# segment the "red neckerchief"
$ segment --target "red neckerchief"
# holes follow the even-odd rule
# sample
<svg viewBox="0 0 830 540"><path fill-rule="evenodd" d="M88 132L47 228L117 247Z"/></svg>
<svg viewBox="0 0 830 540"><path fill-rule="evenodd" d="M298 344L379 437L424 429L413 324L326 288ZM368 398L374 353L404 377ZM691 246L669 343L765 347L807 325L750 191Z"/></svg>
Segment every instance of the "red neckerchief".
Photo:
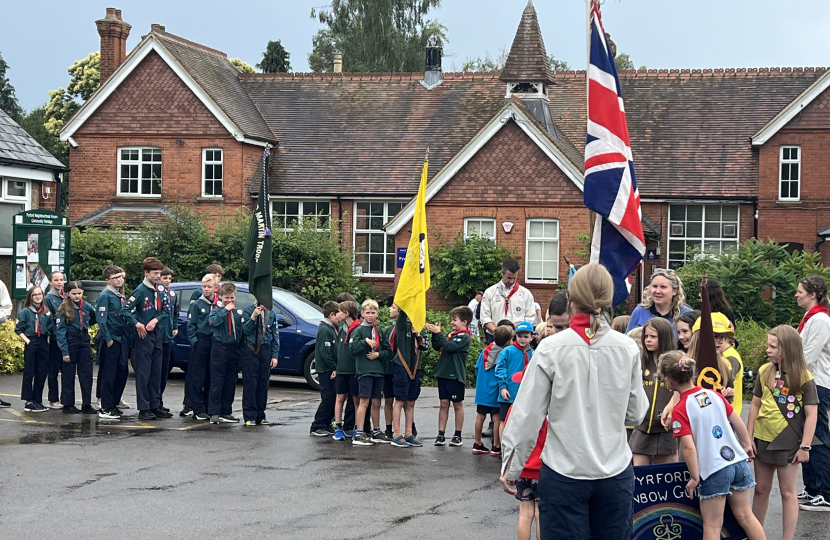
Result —
<svg viewBox="0 0 830 540"><path fill-rule="evenodd" d="M348 343L350 338L350 336L353 330L359 326L360 326L361 322L358 318L352 322L347 331L346 339L346 343Z"/></svg>
<svg viewBox="0 0 830 540"><path fill-rule="evenodd" d="M821 304L817 304L807 311L800 323L798 329L799 335L808 320L815 315L819 313L824 313L830 315L827 308Z"/></svg>
<svg viewBox="0 0 830 540"><path fill-rule="evenodd" d="M41 336L41 332L40 327L41 327L40 320L40 315L43 311L44 307L42 302L41 304L36 311L36 332L38 337L39 337Z"/></svg>
<svg viewBox="0 0 830 540"><path fill-rule="evenodd" d="M569 327L575 331L587 344L590 344L590 340L594 333L591 327L592 327L589 313L579 313L574 315L573 314Z"/></svg>
<svg viewBox="0 0 830 540"><path fill-rule="evenodd" d="M83 300L82 298L78 306L80 321L80 330L83 331L84 329L84 315L83 304Z"/></svg>
<svg viewBox="0 0 830 540"><path fill-rule="evenodd" d="M529 360L527 353L525 349L519 345L517 341L512 341L512 345L521 351L522 351L523 355L524 367L528 366Z"/></svg>
<svg viewBox="0 0 830 540"><path fill-rule="evenodd" d="M450 332L448 336L447 337L447 341L456 335L463 334L467 333L466 334L471 337L471 331L468 329L461 329L463 330L454 331ZM444 350L443 346L440 352L439 357L443 356Z"/></svg>
<svg viewBox="0 0 830 540"><path fill-rule="evenodd" d="M391 332L389 340L390 342L390 346L393 351L395 351L396 329L397 328L393 326L392 332Z"/></svg>
<svg viewBox="0 0 830 540"><path fill-rule="evenodd" d="M519 290L519 285L517 281L505 298L505 315L509 315L509 301L512 296Z"/></svg>
<svg viewBox="0 0 830 540"><path fill-rule="evenodd" d="M158 289L158 285L154 283L154 289L156 310L160 315L161 311L161 298Z"/></svg>
<svg viewBox="0 0 830 540"><path fill-rule="evenodd" d="M492 342L487 345L486 346L483 351L483 357L485 366L487 362L489 357L489 354L495 343L496 342Z"/></svg>
<svg viewBox="0 0 830 540"><path fill-rule="evenodd" d="M380 336L376 326L378 324L375 322L373 323L372 324L372 338L376 345L375 347L372 347L372 351L377 351L380 347Z"/></svg>

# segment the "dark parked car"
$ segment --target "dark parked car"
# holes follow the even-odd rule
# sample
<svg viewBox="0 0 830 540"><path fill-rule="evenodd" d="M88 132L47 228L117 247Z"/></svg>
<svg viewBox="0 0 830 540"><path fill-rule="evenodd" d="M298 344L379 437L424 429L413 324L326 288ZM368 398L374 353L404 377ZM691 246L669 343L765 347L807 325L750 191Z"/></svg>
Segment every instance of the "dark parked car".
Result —
<svg viewBox="0 0 830 540"><path fill-rule="evenodd" d="M324 317L320 307L299 295L279 288L273 287L273 308L276 314L279 327L280 347L278 367L272 370L272 374L279 375L303 376L311 387L317 390L319 386L316 370L314 366L314 351L318 326ZM179 298L180 306L178 332L172 348L172 365L186 371L191 348L187 336L187 316L191 297L195 291L201 290L201 284L197 282L174 283L170 286ZM248 284L237 282L236 307L242 309L255 303L255 299L248 291Z"/></svg>

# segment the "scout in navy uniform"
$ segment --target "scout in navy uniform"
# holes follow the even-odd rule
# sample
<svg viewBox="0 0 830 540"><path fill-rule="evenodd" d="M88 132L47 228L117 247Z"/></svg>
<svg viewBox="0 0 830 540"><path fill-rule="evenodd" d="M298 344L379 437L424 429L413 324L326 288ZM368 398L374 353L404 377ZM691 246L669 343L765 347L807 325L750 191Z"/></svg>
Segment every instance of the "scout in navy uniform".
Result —
<svg viewBox="0 0 830 540"><path fill-rule="evenodd" d="M216 293L218 294L218 288L221 284L222 276L223 278L224 271L223 267L218 264L211 264L206 267L205 272L206 275L213 275L215 283L214 284L217 289ZM190 300L190 304L193 304L201 295L200 291L198 289L192 293Z"/></svg>
<svg viewBox="0 0 830 540"><path fill-rule="evenodd" d="M168 319L167 324L163 325L160 329L162 333L162 361L160 377L160 403L159 410L169 413L169 409L163 406L163 394L165 390L169 372L170 372L172 359L171 354L172 343L178 332L178 324L179 304L178 297L175 291L170 291L170 284L173 278L173 270L165 266L162 271L161 275L160 282L163 285L168 296Z"/></svg>
<svg viewBox="0 0 830 540"><path fill-rule="evenodd" d="M212 423L236 423L240 420L231 414L237 378L239 359L242 354L243 330L243 315L241 309L235 309L236 286L232 283L224 283L219 290L220 301L210 314L209 323L213 339L210 366L210 387L207 411Z"/></svg>
<svg viewBox="0 0 830 540"><path fill-rule="evenodd" d="M61 370L62 364L62 354L55 335L50 339L49 348L49 361L47 375L49 408L54 409L61 409L63 406L60 399L60 386L58 380L58 375ZM54 325L58 310L65 297L64 288L65 278L63 273L59 272L52 272L50 275L49 290L45 293L44 302L46 306L52 314L52 324Z"/></svg>
<svg viewBox="0 0 830 540"><path fill-rule="evenodd" d="M267 309L260 305L250 305L243 310L243 332L246 342L241 359L241 365L243 380L243 414L245 426L270 425L265 416L265 412L270 378L270 370L277 367L280 344L278 330L277 318L273 309Z"/></svg>
<svg viewBox="0 0 830 540"><path fill-rule="evenodd" d="M162 329L168 322L169 313L168 298L165 288L159 282L164 265L155 257L147 257L142 263L145 279L133 292L122 311L129 324L135 326L137 334L133 364L135 375L139 420L153 420L157 418L170 418L171 414L160 409L161 403L160 385L162 361Z"/></svg>
<svg viewBox="0 0 830 540"><path fill-rule="evenodd" d="M191 345L191 351L185 381L184 409L179 414L184 417L192 415L198 421L208 421L207 406L210 384L210 360L213 340L209 323L209 317L218 300L215 275L208 273L201 279L201 294L198 299L191 303L188 312L187 335Z"/></svg>
<svg viewBox="0 0 830 540"><path fill-rule="evenodd" d="M118 407L126 385L129 371L128 362L130 350L129 339L127 335L127 322L122 312L123 307L126 303L126 298L122 291L126 273L120 266L110 265L104 269L103 274L107 284L105 289L97 298L96 309L100 340L98 351L99 362L98 381L101 391L101 408L98 413L100 418L113 419L121 417L123 413Z"/></svg>
<svg viewBox="0 0 830 540"><path fill-rule="evenodd" d="M391 355L389 344L383 340L375 324L379 308L377 302L368 298L362 305L363 322L349 332L349 350L355 360L358 388L359 404L356 413L356 426L353 445L369 446L379 443L388 443L391 441L380 428L380 401L385 375L385 362ZM371 403L371 420L375 427L371 434L367 433L366 412Z"/></svg>
<svg viewBox="0 0 830 540"><path fill-rule="evenodd" d="M55 322L57 341L62 354L61 395L64 413L96 414L97 410L91 406L92 394L93 364L88 326L96 323L95 309L83 300L83 289L80 281L69 281L65 287L67 293L58 310ZM82 409L75 408L75 377L76 369L82 396Z"/></svg>
<svg viewBox="0 0 830 540"><path fill-rule="evenodd" d="M435 350L439 350L440 354L435 373L438 383L439 396L440 402L438 435L435 441L435 446L442 446L446 445L445 436L445 430L448 419L450 402L453 406L455 419L455 432L448 445L458 447L464 445L461 438L464 421L464 412L463 403L465 391L466 373L466 363L470 348L471 334L468 327L473 318L472 310L466 306L459 306L450 311L452 331L449 335L445 335L441 330L440 324L426 324L426 328L433 333L432 345Z"/></svg>
<svg viewBox="0 0 830 540"><path fill-rule="evenodd" d="M330 300L323 305L323 312L324 318L319 325L315 345L315 367L319 380L321 400L309 433L313 436L324 437L334 434L330 429L330 424L334 416L336 393L335 378L336 380L338 329L338 324L345 318L345 313L340 312L339 303Z"/></svg>
<svg viewBox="0 0 830 540"><path fill-rule="evenodd" d="M42 403L43 390L47 375L49 356L49 339L54 330L53 318L50 310L44 303L44 293L40 287L33 287L28 291L23 310L19 312L15 327L15 331L25 343L23 381L21 397L25 402L24 411L31 412L44 412L48 410Z"/></svg>

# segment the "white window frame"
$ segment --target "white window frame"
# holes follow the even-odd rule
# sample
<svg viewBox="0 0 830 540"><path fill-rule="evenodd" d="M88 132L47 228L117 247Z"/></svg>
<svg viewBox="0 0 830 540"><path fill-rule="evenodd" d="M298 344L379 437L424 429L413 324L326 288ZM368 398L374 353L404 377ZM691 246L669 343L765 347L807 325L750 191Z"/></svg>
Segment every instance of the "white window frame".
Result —
<svg viewBox="0 0 830 540"><path fill-rule="evenodd" d="M495 244L497 231L496 220L495 218L485 217L470 216L464 218L463 227L464 225L464 240L468 239L475 235L493 241ZM486 222L493 222L493 230L494 234L492 238L475 233L469 233L469 226L472 222L477 222L479 225L479 229L481 229L481 223Z"/></svg>
<svg viewBox="0 0 830 540"><path fill-rule="evenodd" d="M779 154L779 165L778 170L779 174L778 193L778 200L782 201L793 202L800 201L800 190L802 173L801 160L802 154L800 145L785 145L780 147ZM794 182L797 188L797 195L794 197L781 197L781 189L784 182L790 184ZM795 164L798 168L798 178L794 180L791 178L784 180L782 176L784 165L788 166L788 171L791 175L792 170L791 166ZM788 150L797 149L797 159L785 159L784 156L785 149Z"/></svg>
<svg viewBox="0 0 830 540"><path fill-rule="evenodd" d="M271 199L271 211L272 223L275 229L286 231L293 231L294 227L283 227L278 227L276 215L286 215L288 214L278 213L275 208L275 204L280 203L298 202L298 222L305 216L304 209L304 205L308 203L315 203L313 204L325 203L329 205L328 222L328 226L324 228L318 228L315 230L322 232L329 232L331 229L331 210L332 208L331 199L323 198L314 198L308 197L304 198L294 197L277 197Z"/></svg>
<svg viewBox="0 0 830 540"><path fill-rule="evenodd" d="M0 203L23 205L22 211L31 210L31 203L32 181L27 179L2 176L0 180ZM8 182L25 182L25 196L8 195ZM10 248L0 247L0 256L14 256L14 244ZM11 223L6 225L11 228Z"/></svg>
<svg viewBox="0 0 830 540"><path fill-rule="evenodd" d="M204 198L211 198L222 199L224 195L224 149L217 147L215 148L202 148L202 167L201 196ZM221 165L222 177L219 181L221 184L221 194L208 194L206 188L206 182L210 181L214 183L214 192L217 180L215 178L211 179L206 179L206 166ZM208 151L221 153L221 159L208 161L207 156Z"/></svg>
<svg viewBox="0 0 830 540"><path fill-rule="evenodd" d="M128 198L153 198L157 199L162 197L162 193L156 194L151 193L147 194L141 193L142 182L145 180L142 176L143 163L141 159L144 150L156 150L162 153L162 161L150 163L159 163L162 168L162 174L160 179L163 190L163 181L164 175L163 171L164 153L162 149L158 147L148 146L125 146L117 148L117 168L116 170L117 196ZM139 192L135 193L129 192L122 192L121 187L122 180L121 173L122 164L133 165L137 163L138 167L138 184ZM139 158L137 162L132 160L122 160L122 152L125 150L137 150Z"/></svg>
<svg viewBox="0 0 830 540"><path fill-rule="evenodd" d="M560 237L560 228L561 224L559 220L554 218L530 218L526 220L525 239L525 282L530 283L559 283L559 275ZM530 273L531 262L537 262L530 259L530 242L548 242L556 244L556 256L551 262L546 259L541 260L544 269L544 265L552 263L555 267L554 278L532 277ZM549 223L556 223L556 237L535 237L531 238L530 233L532 222Z"/></svg>
<svg viewBox="0 0 830 540"><path fill-rule="evenodd" d="M707 242L728 242L733 243L737 246L740 242L741 221L741 205L737 203L726 203L720 204L688 202L688 203L669 204L667 219L668 226L667 267L676 268L684 265L688 260L688 253L690 248L699 247L701 254L713 254L702 249ZM701 236L688 236L688 213L686 213L683 222L671 219L672 207L702 206L703 210L701 221ZM715 224L715 220L707 220L707 210L711 207L720 207L720 217L718 221L721 231L719 236L706 236L706 223ZM682 261L672 258L671 241L684 241L684 252ZM723 221L723 207L737 207L737 221ZM735 237L724 236L724 223L735 227ZM683 224L683 235L675 235L671 225ZM718 253L722 253L722 247L720 247ZM690 245L697 242L697 246Z"/></svg>
<svg viewBox="0 0 830 540"><path fill-rule="evenodd" d="M389 204L401 204L400 212L406 204L407 199L359 199L354 201L353 210L352 237L352 244L354 257L353 262L354 275L378 277L395 277L396 262L392 263L392 268L387 268L384 262L385 273L373 273L367 270L358 269L357 262L356 238L357 234L367 234L383 232L387 237L387 243L389 235L394 238L395 235L386 233L383 229L358 229L357 224L358 214L357 209L359 203L382 203L384 208L383 221L384 226L397 214L389 215ZM397 245L392 253L393 257L393 261L396 261ZM384 261L389 254L384 250Z"/></svg>

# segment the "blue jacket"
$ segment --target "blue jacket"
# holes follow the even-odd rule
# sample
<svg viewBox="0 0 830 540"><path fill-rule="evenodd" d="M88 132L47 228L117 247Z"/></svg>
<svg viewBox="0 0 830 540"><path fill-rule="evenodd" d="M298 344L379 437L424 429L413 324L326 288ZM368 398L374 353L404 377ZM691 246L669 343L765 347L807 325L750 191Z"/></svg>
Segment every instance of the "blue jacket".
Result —
<svg viewBox="0 0 830 540"><path fill-rule="evenodd" d="M656 317L661 317L654 307L648 308L641 306L637 306L633 312L629 321L626 331L627 332L633 329L641 327L649 320ZM664 317L672 326L675 340L677 339L676 326L673 317ZM685 305L681 307L680 314L693 310L689 307Z"/></svg>
<svg viewBox="0 0 830 540"><path fill-rule="evenodd" d="M60 347L63 356L69 356L69 349L67 337L67 333L80 334L87 334L87 340L89 326L96 323L96 317L95 310L90 304L82 301L79 307L73 304L74 314L73 322L67 323L63 313L58 313L55 318L56 333L58 346ZM81 317L81 311L83 311L83 317Z"/></svg>
<svg viewBox="0 0 830 540"><path fill-rule="evenodd" d="M525 364L523 352L514 344L509 345L500 353L494 369L499 391L499 395L498 399L499 403L513 403L516 397L520 384L512 380L513 375L524 370ZM509 399L506 400L501 397L501 390L506 387L510 395ZM527 356L529 361L532 356L533 351L531 349L524 352Z"/></svg>
<svg viewBox="0 0 830 540"><path fill-rule="evenodd" d="M124 295L107 288L98 297L96 302L97 320L99 327L99 333L104 342L108 342L112 340L120 342L125 335L126 331L127 321L122 312L122 308L126 301Z"/></svg>
<svg viewBox="0 0 830 540"><path fill-rule="evenodd" d="M260 317L267 317L268 321L265 330L261 343L263 345L270 345L271 349L271 358L278 358L280 344L276 314L272 308L261 313ZM251 316L256 306L252 304L243 310L243 331L245 339L249 345L254 346L256 342L258 335L262 330L261 319L253 320Z"/></svg>
<svg viewBox="0 0 830 540"><path fill-rule="evenodd" d="M197 334L211 335L209 323L209 318L212 308L211 304L202 299L200 294L199 298L191 303L188 310L187 336L191 346L195 345L198 338Z"/></svg>
<svg viewBox="0 0 830 540"><path fill-rule="evenodd" d="M491 348L489 344L480 355L476 367L476 383L475 404L489 407L499 407L499 388L495 373L495 366L490 369L485 369L485 353L488 353L488 358L494 354L498 358L503 348L498 346L493 343Z"/></svg>
<svg viewBox="0 0 830 540"><path fill-rule="evenodd" d="M179 302L179 298L176 292L166 288L166 290L168 297L168 322L161 328L162 334L162 343L171 343L174 338L173 332L176 330L178 324Z"/></svg>
<svg viewBox="0 0 830 540"><path fill-rule="evenodd" d="M163 285L155 284L155 290L146 284L146 278L133 292L127 301L126 305L122 308L122 312L130 325L134 326L140 323L146 326L154 317L158 322L154 329L162 329L168 323L169 315L169 297ZM161 309L157 309L156 298L158 294L158 301Z"/></svg>
<svg viewBox="0 0 830 540"><path fill-rule="evenodd" d="M18 318L15 325L15 334L23 334L30 338L38 335L37 331L39 322L41 337L48 337L55 332L54 323L51 311L47 306L43 305L43 310L39 313L31 307L25 308L18 313Z"/></svg>

